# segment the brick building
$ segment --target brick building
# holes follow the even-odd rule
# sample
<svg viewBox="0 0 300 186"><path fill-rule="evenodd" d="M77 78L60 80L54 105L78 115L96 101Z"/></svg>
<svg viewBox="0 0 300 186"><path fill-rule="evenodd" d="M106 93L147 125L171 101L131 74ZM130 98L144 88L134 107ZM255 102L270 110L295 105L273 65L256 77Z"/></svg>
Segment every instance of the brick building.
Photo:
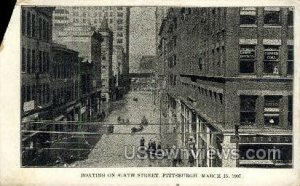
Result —
<svg viewBox="0 0 300 186"><path fill-rule="evenodd" d="M161 38L159 49L162 61L165 65L165 74L167 78L166 94L168 101L168 109L167 114L170 123L178 123L173 131L177 133L177 145L182 147L187 146L197 149L204 149L208 151L212 149L239 149L240 160L217 158L210 158L206 152L196 161L196 166L217 166L230 167L239 166L262 167L290 167L292 163L292 126L293 54L293 9L286 7L248 7L246 8L170 8L167 17L163 20L159 34ZM259 150L279 149L282 153L280 160L272 160L265 158L256 158L249 160L244 156L249 149ZM238 134L240 140L235 140Z"/></svg>
<svg viewBox="0 0 300 186"><path fill-rule="evenodd" d="M84 28L88 29L92 27L96 30L102 26L103 19L107 19L108 28L114 33L113 44L114 47L123 47L124 53L124 70L122 75L125 81L125 85L128 85L129 71L129 29L130 7L103 7L95 6L67 7L61 6L56 8L53 14L53 40L58 43L65 44L71 42L79 43L82 39L80 36L80 32L75 28ZM114 60L113 63L118 64L117 60ZM118 51L118 49L113 51ZM128 87L125 88L128 89Z"/></svg>
<svg viewBox="0 0 300 186"><path fill-rule="evenodd" d="M78 69L77 69L79 61L78 58L78 52L67 48L63 45L52 43L52 51L51 68L52 66L51 75L51 81L52 79L51 88L53 97L52 106L52 115L55 120L64 120L73 121L78 120L78 112L80 105L77 101L79 79L77 75Z"/></svg>
<svg viewBox="0 0 300 186"><path fill-rule="evenodd" d="M52 36L52 14L53 8L41 8L25 6L26 7L22 7L22 14L21 51L21 100L21 109L22 121L38 119L47 119L51 118L51 113L48 111L52 104L52 98L50 88L50 63Z"/></svg>

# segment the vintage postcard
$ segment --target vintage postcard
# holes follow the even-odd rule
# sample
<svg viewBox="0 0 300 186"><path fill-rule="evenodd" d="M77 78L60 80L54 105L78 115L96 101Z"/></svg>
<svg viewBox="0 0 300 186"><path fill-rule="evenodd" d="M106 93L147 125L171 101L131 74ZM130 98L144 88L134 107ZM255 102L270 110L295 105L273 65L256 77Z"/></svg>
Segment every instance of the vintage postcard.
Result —
<svg viewBox="0 0 300 186"><path fill-rule="evenodd" d="M300 185L299 152L299 87L298 49L299 45L299 1L270 1L250 3L246 1L117 1L113 2L97 1L29 1L17 2L1 47L0 60L0 150L1 156L0 185L234 185Z"/></svg>

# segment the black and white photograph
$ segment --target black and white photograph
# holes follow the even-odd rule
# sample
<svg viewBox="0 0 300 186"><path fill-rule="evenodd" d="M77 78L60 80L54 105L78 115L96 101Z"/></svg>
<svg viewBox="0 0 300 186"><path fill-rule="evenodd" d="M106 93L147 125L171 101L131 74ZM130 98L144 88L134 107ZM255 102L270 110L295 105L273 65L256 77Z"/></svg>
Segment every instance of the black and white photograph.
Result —
<svg viewBox="0 0 300 186"><path fill-rule="evenodd" d="M298 62L300 41L299 34L300 5L298 0L235 1L217 0L163 0L118 0L114 1L96 0L50 0L15 0L3 13L6 23L1 22L0 45L0 186L55 185L112 185L150 186L243 185L263 186L268 185L299 186L300 167L299 86L300 75Z"/></svg>
<svg viewBox="0 0 300 186"><path fill-rule="evenodd" d="M20 70L21 91L20 117L20 166L24 168L90 168L159 167L198 167L293 168L293 83L294 61L294 7L281 6L211 7L124 6L29 6L23 5L21 9Z"/></svg>

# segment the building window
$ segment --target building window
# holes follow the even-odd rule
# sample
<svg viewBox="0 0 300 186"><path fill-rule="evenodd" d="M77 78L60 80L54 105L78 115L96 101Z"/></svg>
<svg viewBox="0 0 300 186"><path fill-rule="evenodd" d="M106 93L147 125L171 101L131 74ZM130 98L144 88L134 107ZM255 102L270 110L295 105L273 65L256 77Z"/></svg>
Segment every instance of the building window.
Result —
<svg viewBox="0 0 300 186"><path fill-rule="evenodd" d="M173 55L173 63L172 67L175 66L176 66L177 60L176 55Z"/></svg>
<svg viewBox="0 0 300 186"><path fill-rule="evenodd" d="M30 12L27 12L27 18L26 16L27 20L27 36L31 36L31 16Z"/></svg>
<svg viewBox="0 0 300 186"><path fill-rule="evenodd" d="M223 94L219 93L219 95L220 103L223 104Z"/></svg>
<svg viewBox="0 0 300 186"><path fill-rule="evenodd" d="M289 10L288 13L288 20L287 20L288 22L288 26L293 26L293 21L294 23L293 19L294 21L294 14L293 10Z"/></svg>
<svg viewBox="0 0 300 186"><path fill-rule="evenodd" d="M277 125L279 124L279 114L280 112L279 105L281 97L282 96L265 96L264 113L264 121L266 126Z"/></svg>
<svg viewBox="0 0 300 186"><path fill-rule="evenodd" d="M46 26L45 31L45 40L48 41L49 41L49 37L50 39L49 34L49 30L50 26L49 28L49 23L50 22L46 21L46 25L44 26Z"/></svg>
<svg viewBox="0 0 300 186"><path fill-rule="evenodd" d="M243 125L251 125L255 124L256 120L256 102L257 96L249 96L244 95L240 96L240 123Z"/></svg>
<svg viewBox="0 0 300 186"><path fill-rule="evenodd" d="M43 20L43 28L42 39L45 40L46 38L46 28L47 30L46 26L46 22L47 21Z"/></svg>
<svg viewBox="0 0 300 186"><path fill-rule="evenodd" d="M280 24L280 11L269 10L265 10L264 13L264 24L267 25L272 25L270 26L274 25L275 26Z"/></svg>
<svg viewBox="0 0 300 186"><path fill-rule="evenodd" d="M49 70L49 61L50 61L49 57L49 53L47 51L45 54L45 72L47 72L48 74Z"/></svg>
<svg viewBox="0 0 300 186"><path fill-rule="evenodd" d="M22 62L21 60L22 69L21 67L22 72L26 72L26 49L22 47Z"/></svg>
<svg viewBox="0 0 300 186"><path fill-rule="evenodd" d="M123 24L123 20L122 19L118 19L117 22L117 24Z"/></svg>
<svg viewBox="0 0 300 186"><path fill-rule="evenodd" d="M26 29L26 12L23 8L22 10L22 34L25 35Z"/></svg>
<svg viewBox="0 0 300 186"><path fill-rule="evenodd" d="M294 52L293 47L292 45L288 45L288 59L287 64L288 62L287 67L287 74L292 75L294 71Z"/></svg>
<svg viewBox="0 0 300 186"><path fill-rule="evenodd" d="M240 73L254 73L255 69L255 62L256 54L255 45L241 45L240 48Z"/></svg>
<svg viewBox="0 0 300 186"><path fill-rule="evenodd" d="M121 39L117 39L117 43L119 44L123 43L123 40Z"/></svg>
<svg viewBox="0 0 300 186"><path fill-rule="evenodd" d="M123 17L123 13L122 12L118 12L117 15L119 17Z"/></svg>
<svg viewBox="0 0 300 186"><path fill-rule="evenodd" d="M31 87L30 86L26 86L26 98L25 102L32 100L31 99Z"/></svg>
<svg viewBox="0 0 300 186"><path fill-rule="evenodd" d="M36 63L36 52L33 48L32 53L32 73L35 73L36 67L35 69L36 65L35 67Z"/></svg>
<svg viewBox="0 0 300 186"><path fill-rule="evenodd" d="M36 16L34 15L32 15L32 37L35 37L36 35Z"/></svg>
<svg viewBox="0 0 300 186"><path fill-rule="evenodd" d="M27 62L26 60L27 66L26 64L27 68L27 70L26 68L27 72L27 73L31 73L31 50L29 49L27 49Z"/></svg>
<svg viewBox="0 0 300 186"><path fill-rule="evenodd" d="M177 43L177 37L175 35L173 38L173 46L176 47Z"/></svg>
<svg viewBox="0 0 300 186"><path fill-rule="evenodd" d="M42 25L42 20L43 19L39 18L39 24L38 22L39 27L38 25L39 29L38 33L39 31L39 36L38 36L40 40L42 37L42 28L43 30Z"/></svg>
<svg viewBox="0 0 300 186"><path fill-rule="evenodd" d="M117 35L119 37L123 37L123 33L122 32L118 32Z"/></svg>
<svg viewBox="0 0 300 186"><path fill-rule="evenodd" d="M265 46L264 51L264 73L268 74L272 74L277 75L279 74L279 46Z"/></svg>
<svg viewBox="0 0 300 186"><path fill-rule="evenodd" d="M122 31L123 29L123 27L122 26L118 26L117 29L118 31Z"/></svg>
<svg viewBox="0 0 300 186"><path fill-rule="evenodd" d="M203 68L202 59L201 56L198 61L198 65L200 70L204 69Z"/></svg>
<svg viewBox="0 0 300 186"><path fill-rule="evenodd" d="M43 71L43 62L42 51L39 51L39 59L38 57L39 61L38 59L39 72L42 73Z"/></svg>
<svg viewBox="0 0 300 186"><path fill-rule="evenodd" d="M242 8L241 7L240 14L240 24L243 25L256 24L257 17L256 14L256 8L246 7Z"/></svg>
<svg viewBox="0 0 300 186"><path fill-rule="evenodd" d="M291 126L292 126L293 120L293 96L288 96L288 125Z"/></svg>

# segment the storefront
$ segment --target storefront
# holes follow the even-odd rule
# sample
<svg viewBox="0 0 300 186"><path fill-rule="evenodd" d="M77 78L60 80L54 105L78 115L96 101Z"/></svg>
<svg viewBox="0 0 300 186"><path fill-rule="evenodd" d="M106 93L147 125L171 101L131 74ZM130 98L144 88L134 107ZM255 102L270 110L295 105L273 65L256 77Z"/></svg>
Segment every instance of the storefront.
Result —
<svg viewBox="0 0 300 186"><path fill-rule="evenodd" d="M288 135L284 134L284 135L241 135L239 142L239 148L240 156L239 165L242 167L258 167L288 168L292 167L292 135Z"/></svg>

